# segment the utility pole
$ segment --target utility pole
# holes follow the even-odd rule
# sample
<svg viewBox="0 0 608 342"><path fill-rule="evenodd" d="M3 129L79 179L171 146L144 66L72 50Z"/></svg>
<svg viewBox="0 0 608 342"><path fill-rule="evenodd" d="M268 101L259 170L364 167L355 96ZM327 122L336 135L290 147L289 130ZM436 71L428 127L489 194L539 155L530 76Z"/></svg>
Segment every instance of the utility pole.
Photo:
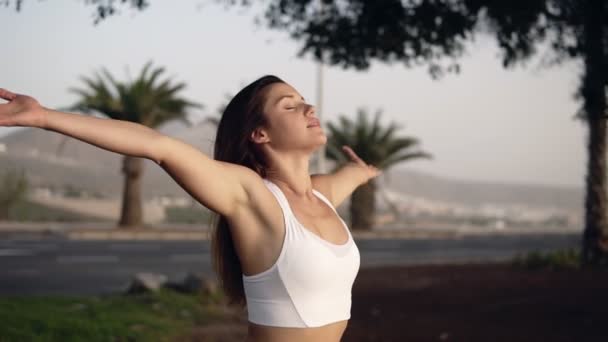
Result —
<svg viewBox="0 0 608 342"><path fill-rule="evenodd" d="M322 129L327 134L324 123L322 118L323 112L323 68L324 54L322 51L320 57L317 63L317 83L316 106L316 113ZM317 152L316 165L316 172L322 174L326 172L326 157L325 159L326 148L324 144ZM319 1L318 6L319 14L320 16L324 15L324 6L323 1Z"/></svg>
<svg viewBox="0 0 608 342"><path fill-rule="evenodd" d="M322 117L323 109L323 62L318 60L317 65L317 83L316 106L316 113L319 120L321 126L326 134ZM317 151L316 166L316 173L326 173L325 160L325 144Z"/></svg>

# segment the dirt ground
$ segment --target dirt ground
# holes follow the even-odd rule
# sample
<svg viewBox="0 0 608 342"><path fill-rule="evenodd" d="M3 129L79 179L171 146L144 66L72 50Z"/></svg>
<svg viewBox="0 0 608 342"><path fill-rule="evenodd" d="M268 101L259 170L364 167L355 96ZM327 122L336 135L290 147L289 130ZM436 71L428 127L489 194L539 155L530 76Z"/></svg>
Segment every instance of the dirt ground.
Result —
<svg viewBox="0 0 608 342"><path fill-rule="evenodd" d="M456 265L394 266L360 270L353 288L351 318L341 342L436 341L482 342L516 341L553 342L572 341L583 342L608 341L608 271L577 270L552 271L548 270L534 271L519 270L505 264L470 264ZM246 317L241 317L230 324L198 329L186 340L193 341L242 341L246 333Z"/></svg>

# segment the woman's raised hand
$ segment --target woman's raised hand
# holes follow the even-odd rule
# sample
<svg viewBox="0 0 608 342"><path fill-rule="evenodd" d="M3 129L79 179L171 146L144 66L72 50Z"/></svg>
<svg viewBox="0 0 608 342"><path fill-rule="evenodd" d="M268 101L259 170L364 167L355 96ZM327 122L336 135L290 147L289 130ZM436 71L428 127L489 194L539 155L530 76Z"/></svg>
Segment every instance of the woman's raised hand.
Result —
<svg viewBox="0 0 608 342"><path fill-rule="evenodd" d="M358 166L364 169L367 174L369 180L381 174L383 172L372 165L367 164L367 163L357 156L357 154L348 146L345 145L341 147L345 153L350 159L354 163Z"/></svg>
<svg viewBox="0 0 608 342"><path fill-rule="evenodd" d="M9 102L0 104L0 126L26 126L44 128L44 109L33 97L13 93L0 87L0 98Z"/></svg>

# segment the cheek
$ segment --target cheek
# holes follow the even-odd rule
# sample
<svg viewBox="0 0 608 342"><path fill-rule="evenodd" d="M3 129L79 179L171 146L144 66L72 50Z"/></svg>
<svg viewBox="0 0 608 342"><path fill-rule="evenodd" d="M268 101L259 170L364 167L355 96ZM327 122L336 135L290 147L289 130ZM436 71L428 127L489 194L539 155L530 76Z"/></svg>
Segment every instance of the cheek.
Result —
<svg viewBox="0 0 608 342"><path fill-rule="evenodd" d="M294 120L278 120L273 123L273 125L269 133L274 141L282 145L289 145L295 141L299 141L303 135L303 131Z"/></svg>
<svg viewBox="0 0 608 342"><path fill-rule="evenodd" d="M292 120L285 116L280 119L275 121L273 127L275 131L275 133L281 134L285 134L286 132L294 130L297 126L297 124Z"/></svg>

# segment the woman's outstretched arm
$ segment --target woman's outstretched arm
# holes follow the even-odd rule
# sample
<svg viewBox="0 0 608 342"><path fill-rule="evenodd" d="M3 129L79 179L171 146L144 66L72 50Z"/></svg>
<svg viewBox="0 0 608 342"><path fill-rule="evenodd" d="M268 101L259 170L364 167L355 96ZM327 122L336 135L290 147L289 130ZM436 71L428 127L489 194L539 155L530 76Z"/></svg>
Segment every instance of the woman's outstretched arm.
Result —
<svg viewBox="0 0 608 342"><path fill-rule="evenodd" d="M216 161L208 157L196 148L141 124L119 120L96 118L91 116L68 113L44 108L32 97L16 94L0 88L0 97L9 103L0 104L0 126L24 126L40 128L64 134L112 152L153 160L172 176L176 182L203 205L225 216L231 216L240 204L247 206L249 197L244 189L254 181L257 175L253 171L238 165Z"/></svg>
<svg viewBox="0 0 608 342"><path fill-rule="evenodd" d="M342 146L343 150L351 161L332 173L314 175L313 180L314 186L324 190L328 196L334 207L337 207L358 187L381 174L380 170L374 166L368 164L360 158L357 155L349 146Z"/></svg>
<svg viewBox="0 0 608 342"><path fill-rule="evenodd" d="M0 105L0 126L19 126L34 127L56 132L69 136L107 150L121 154L150 159L155 159L155 154L152 150L153 142L161 138L160 133L146 126L131 122L119 120L105 119L84 115L62 112L42 107L34 98L24 95L15 94L0 88L0 97L10 102Z"/></svg>

